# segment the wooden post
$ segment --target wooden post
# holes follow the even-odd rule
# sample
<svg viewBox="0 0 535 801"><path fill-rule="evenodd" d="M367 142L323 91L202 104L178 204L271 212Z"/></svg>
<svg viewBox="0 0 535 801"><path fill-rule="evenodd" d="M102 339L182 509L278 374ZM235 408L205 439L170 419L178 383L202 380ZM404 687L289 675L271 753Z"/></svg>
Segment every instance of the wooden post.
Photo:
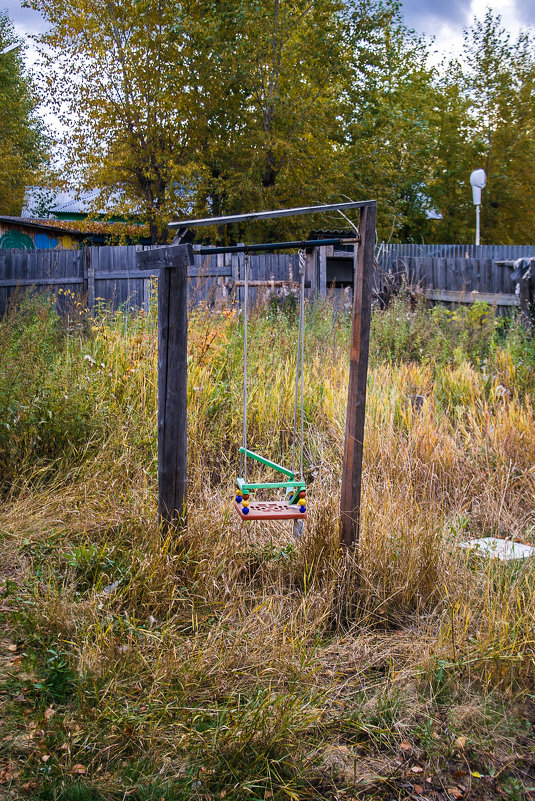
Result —
<svg viewBox="0 0 535 801"><path fill-rule="evenodd" d="M159 269L158 288L158 447L159 517L163 532L171 526L186 526L187 476L187 268L194 263L193 252L190 244L137 252L137 264L140 269Z"/></svg>
<svg viewBox="0 0 535 801"><path fill-rule="evenodd" d="M375 239L376 209L376 202L371 202L360 211L360 243L357 249L354 282L352 328L348 398L342 480L341 505L341 520L340 531L342 544L353 545L358 541L359 533L363 446L371 308Z"/></svg>
<svg viewBox="0 0 535 801"><path fill-rule="evenodd" d="M326 246L320 246L318 249L319 272L318 285L318 295L321 299L325 300L327 296L327 251Z"/></svg>
<svg viewBox="0 0 535 801"><path fill-rule="evenodd" d="M87 283L87 304L90 311L93 312L95 305L95 281L94 268L92 265L92 258L91 260L92 251L91 247L86 246L85 251L85 268L84 270Z"/></svg>

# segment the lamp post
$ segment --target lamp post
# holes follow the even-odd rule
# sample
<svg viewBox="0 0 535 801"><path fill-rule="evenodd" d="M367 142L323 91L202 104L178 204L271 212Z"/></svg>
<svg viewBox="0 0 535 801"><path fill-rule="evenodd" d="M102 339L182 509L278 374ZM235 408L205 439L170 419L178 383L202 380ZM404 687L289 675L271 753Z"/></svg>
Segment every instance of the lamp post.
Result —
<svg viewBox="0 0 535 801"><path fill-rule="evenodd" d="M476 208L476 225L475 244L477 247L480 243L480 216L481 194L481 190L486 186L486 172L482 169L475 169L470 176L470 182L472 186L473 198L473 202Z"/></svg>

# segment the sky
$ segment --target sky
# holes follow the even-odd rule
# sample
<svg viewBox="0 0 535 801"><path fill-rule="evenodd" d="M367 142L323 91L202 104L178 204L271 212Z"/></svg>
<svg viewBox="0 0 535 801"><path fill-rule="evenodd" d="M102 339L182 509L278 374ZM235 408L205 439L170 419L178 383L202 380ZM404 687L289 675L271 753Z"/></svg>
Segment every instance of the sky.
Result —
<svg viewBox="0 0 535 801"><path fill-rule="evenodd" d="M523 29L531 29L532 34L535 34L535 0L502 0L498 3L494 0L403 0L402 7L406 24L418 32L434 37L433 49L436 53L436 61L440 61L443 55L448 56L458 54L462 44L463 29L471 24L474 18L483 19L488 7L501 15L502 24L514 37Z"/></svg>
<svg viewBox="0 0 535 801"><path fill-rule="evenodd" d="M535 34L535 0L492 0L403 0L402 7L406 24L420 33L435 37L434 49L440 54L449 55L458 51L461 43L463 28L469 25L474 17L483 18L487 7L501 14L503 26L515 34L523 27L531 27ZM46 26L40 15L31 9L21 7L19 0L0 0L0 8L6 8L15 26L17 33L26 38L29 44L28 35L42 32ZM34 56L31 45L26 55L29 64L33 62Z"/></svg>

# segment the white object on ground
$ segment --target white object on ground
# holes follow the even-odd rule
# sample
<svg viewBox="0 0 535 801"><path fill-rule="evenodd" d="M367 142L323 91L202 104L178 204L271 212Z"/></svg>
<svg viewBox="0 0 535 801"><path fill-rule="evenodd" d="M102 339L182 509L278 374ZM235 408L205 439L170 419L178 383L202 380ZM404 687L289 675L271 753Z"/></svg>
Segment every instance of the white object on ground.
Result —
<svg viewBox="0 0 535 801"><path fill-rule="evenodd" d="M482 555L498 558L502 561L518 559L524 559L535 555L535 547L494 537L485 537L460 543L460 547L477 550Z"/></svg>

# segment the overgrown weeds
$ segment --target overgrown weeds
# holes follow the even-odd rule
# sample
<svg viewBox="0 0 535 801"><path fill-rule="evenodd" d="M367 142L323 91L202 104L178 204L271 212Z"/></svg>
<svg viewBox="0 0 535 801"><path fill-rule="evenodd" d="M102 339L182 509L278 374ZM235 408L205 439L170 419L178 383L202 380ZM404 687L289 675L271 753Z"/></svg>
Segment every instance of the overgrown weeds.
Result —
<svg viewBox="0 0 535 801"><path fill-rule="evenodd" d="M241 435L242 325L237 311L193 310L189 328L189 523L187 535L162 537L156 523L156 352L154 311L132 317L106 311L66 330L49 303L38 298L11 311L0 323L2 366L0 376L0 480L4 503L0 513L3 640L0 738L7 749L0 776L8 794L44 799L213 799L403 797L422 784L431 799L453 786L459 797L515 796L533 781L530 757L535 672L534 563L496 564L457 548L458 540L493 534L535 544L534 343L513 320L497 324L488 309L477 304L468 311L426 310L402 300L373 318L365 457L362 534L358 553L338 549L337 518L347 384L349 319L324 305L309 309L306 322L305 452L310 502L305 537L293 541L288 523L242 524L231 508ZM253 315L250 331L250 443L278 462L291 458L296 325L292 310L274 305Z"/></svg>

